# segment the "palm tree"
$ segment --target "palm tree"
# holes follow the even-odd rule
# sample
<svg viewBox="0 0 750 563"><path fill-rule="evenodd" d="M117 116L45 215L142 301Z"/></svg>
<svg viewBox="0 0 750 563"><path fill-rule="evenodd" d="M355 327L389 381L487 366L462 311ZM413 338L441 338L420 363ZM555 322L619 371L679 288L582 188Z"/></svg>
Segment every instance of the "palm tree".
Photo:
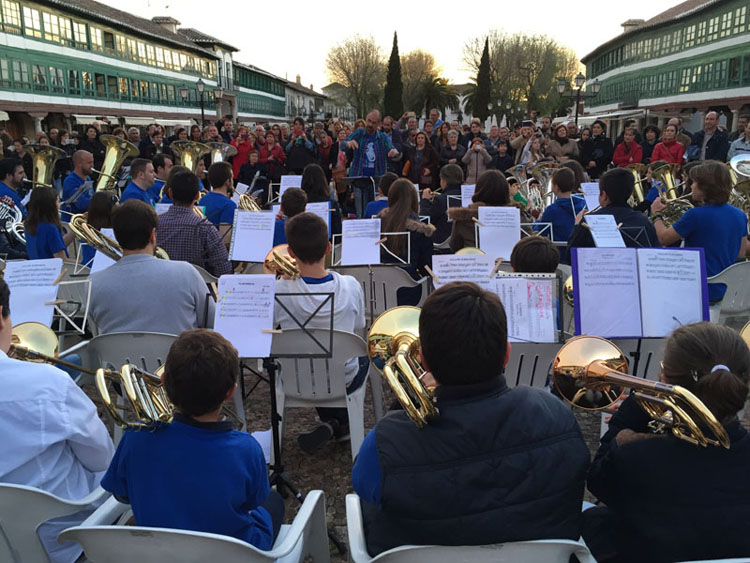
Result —
<svg viewBox="0 0 750 563"><path fill-rule="evenodd" d="M420 110L424 109L426 119L430 118L429 117L430 108L438 108L444 118L446 108L453 110L459 110L459 97L455 92L453 86L449 84L447 79L433 76L425 81L420 89L421 104L419 107Z"/></svg>

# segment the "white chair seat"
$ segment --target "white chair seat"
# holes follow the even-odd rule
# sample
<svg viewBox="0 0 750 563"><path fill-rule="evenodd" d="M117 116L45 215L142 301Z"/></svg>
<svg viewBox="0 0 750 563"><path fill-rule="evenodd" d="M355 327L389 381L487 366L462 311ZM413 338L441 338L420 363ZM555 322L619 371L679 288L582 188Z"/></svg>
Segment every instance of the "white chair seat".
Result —
<svg viewBox="0 0 750 563"><path fill-rule="evenodd" d="M725 284L727 288L724 297L717 307L713 308L711 321L727 325L729 320L740 326L750 317L750 282L750 261L744 261L733 264L718 274L707 279L709 284ZM718 318L714 318L718 310Z"/></svg>

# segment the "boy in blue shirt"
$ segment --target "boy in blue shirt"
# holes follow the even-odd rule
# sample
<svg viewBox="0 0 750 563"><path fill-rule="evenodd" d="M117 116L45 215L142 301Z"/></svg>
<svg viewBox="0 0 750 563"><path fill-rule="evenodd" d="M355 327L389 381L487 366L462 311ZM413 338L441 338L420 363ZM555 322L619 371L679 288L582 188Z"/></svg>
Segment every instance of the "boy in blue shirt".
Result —
<svg viewBox="0 0 750 563"><path fill-rule="evenodd" d="M388 172L381 177L379 181L377 198L367 204L363 218L371 218L377 216L379 212L388 207L388 192L391 185L394 181L398 179L397 175L391 172Z"/></svg>
<svg viewBox="0 0 750 563"><path fill-rule="evenodd" d="M139 526L172 528L227 535L247 542L262 550L271 550L283 519L284 505L279 494L270 490L265 459L261 447L250 434L233 430L231 421L221 420L221 407L236 390L239 371L239 356L231 343L218 333L203 329L184 331L170 348L162 381L168 395L175 407L174 421L158 426L151 431L128 431L124 435L101 485L121 501L131 504L136 522Z"/></svg>
<svg viewBox="0 0 750 563"><path fill-rule="evenodd" d="M273 245L274 247L281 244L287 244L287 240L285 230L285 225L287 220L305 211L307 202L307 195L305 191L299 188L287 188L281 198L281 205L279 214L276 219Z"/></svg>
<svg viewBox="0 0 750 563"><path fill-rule="evenodd" d="M230 198L229 192L233 187L233 169L231 164L227 162L216 162L209 167L207 176L212 190L201 198L199 205L205 207L205 217L218 228L222 237L228 246L230 238L226 236L232 225L237 204Z"/></svg>
<svg viewBox="0 0 750 563"><path fill-rule="evenodd" d="M571 169L563 167L557 170L552 177L552 192L556 195L556 199L552 204L548 205L538 223L552 223L552 237L554 241L566 242L569 238L575 224L575 217L585 206L585 200L582 196L573 197L573 191L577 184L574 173ZM534 225L534 231L541 231L545 225Z"/></svg>

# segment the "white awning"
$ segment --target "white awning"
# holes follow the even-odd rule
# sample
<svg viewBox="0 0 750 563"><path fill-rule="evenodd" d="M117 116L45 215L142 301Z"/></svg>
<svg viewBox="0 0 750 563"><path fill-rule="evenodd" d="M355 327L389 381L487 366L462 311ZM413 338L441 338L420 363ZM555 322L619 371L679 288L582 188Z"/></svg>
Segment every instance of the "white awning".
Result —
<svg viewBox="0 0 750 563"><path fill-rule="evenodd" d="M152 118L138 117L132 117L124 116L123 118L127 126L145 126L154 123L156 120Z"/></svg>
<svg viewBox="0 0 750 563"><path fill-rule="evenodd" d="M10 119L8 113L0 110L0 121L7 121Z"/></svg>
<svg viewBox="0 0 750 563"><path fill-rule="evenodd" d="M123 116L122 118L128 126L146 126L155 123L165 126L188 126L191 122L191 118L177 119L168 119L149 117L137 117Z"/></svg>
<svg viewBox="0 0 750 563"><path fill-rule="evenodd" d="M118 118L115 116L100 116L92 115L72 114L72 117L75 118L77 125L87 125L91 124L95 121L102 121L105 117L109 122L110 124L117 125L118 123Z"/></svg>

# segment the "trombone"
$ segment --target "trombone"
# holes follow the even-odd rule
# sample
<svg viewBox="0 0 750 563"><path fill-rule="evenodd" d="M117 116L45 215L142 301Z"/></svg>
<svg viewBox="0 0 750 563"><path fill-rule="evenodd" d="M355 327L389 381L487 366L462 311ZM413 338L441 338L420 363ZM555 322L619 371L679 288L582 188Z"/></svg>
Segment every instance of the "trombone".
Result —
<svg viewBox="0 0 750 563"><path fill-rule="evenodd" d="M721 446L729 450L730 443L727 433L712 413L693 393L681 386L651 381L629 375L627 359L616 345L603 338L591 336L578 336L567 341L560 349L554 360L552 368L552 380L554 386L565 401L584 410L600 410L608 408L621 398L626 387L632 389L634 398L652 420L649 426L658 434L669 429L675 437L698 446Z"/></svg>

